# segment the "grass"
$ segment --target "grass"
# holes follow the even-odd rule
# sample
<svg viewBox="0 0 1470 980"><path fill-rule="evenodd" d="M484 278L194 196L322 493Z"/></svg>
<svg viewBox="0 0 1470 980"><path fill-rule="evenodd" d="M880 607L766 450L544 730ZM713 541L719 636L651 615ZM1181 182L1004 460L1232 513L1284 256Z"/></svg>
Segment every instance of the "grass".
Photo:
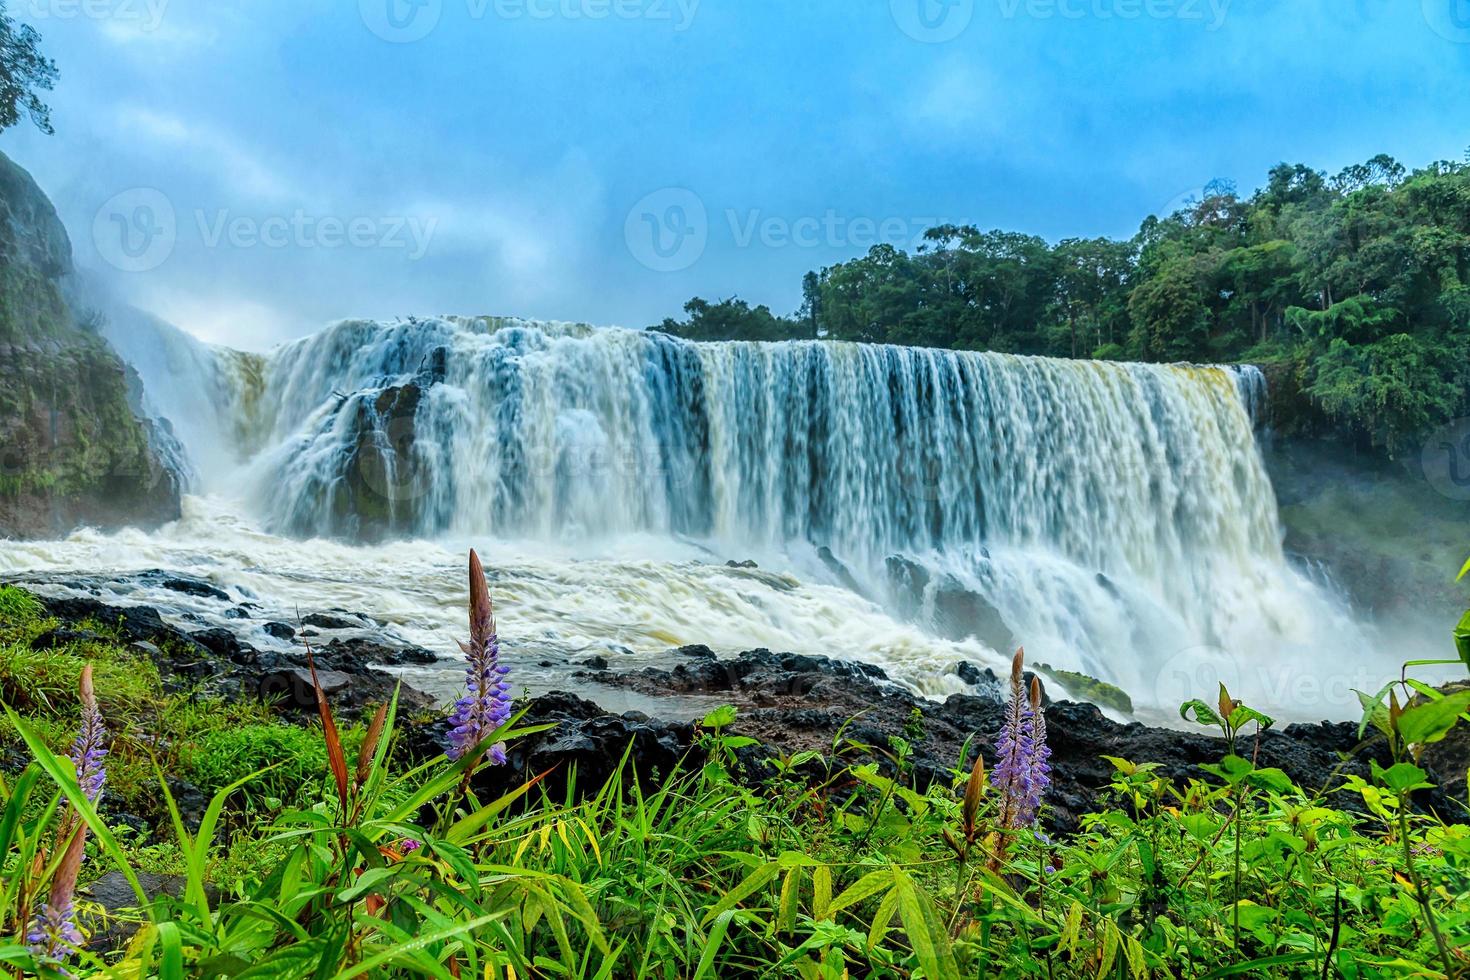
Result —
<svg viewBox="0 0 1470 980"><path fill-rule="evenodd" d="M66 955L74 977L577 977L581 978L846 977L1449 977L1470 968L1470 829L1411 814L1404 802L1424 775L1414 764L1415 746L1455 720L1458 703L1401 707L1392 691L1364 719L1387 734L1400 761L1371 781L1347 780L1363 801L1362 814L1329 808L1275 771L1248 762L1253 734L1271 721L1223 695L1218 706L1192 702L1189 716L1222 729L1221 758L1208 779L1175 784L1148 764L1119 759L1106 803L1066 840L1002 826L997 792L970 759L957 759L950 778L919 792L909 780L903 744L859 747L845 740L777 766L780 776L754 783L735 762L748 740L729 734L733 709L713 713L701 727L698 749L679 770L652 781L626 756L608 782L549 795L539 783L496 798L477 793L473 761L413 764L400 756L397 714L334 739L335 724L290 729L252 707L209 705L151 691L139 707L186 750L158 756L161 775L184 776L217 792L198 832L178 827L145 837L119 832L107 816L137 801L109 783L101 815L87 806L63 757L77 703L55 693L9 723L34 762L0 781L0 962L15 971L41 967L20 937L30 911L60 876L58 826L70 818L87 823L90 843L82 881L111 869L180 875L187 888L131 914L141 929L128 946ZM15 599L0 592L0 635L37 628L12 619ZM890 781L867 758L890 754L899 775ZM490 738L521 738L516 719ZM109 715L110 727L132 730L127 716Z"/></svg>

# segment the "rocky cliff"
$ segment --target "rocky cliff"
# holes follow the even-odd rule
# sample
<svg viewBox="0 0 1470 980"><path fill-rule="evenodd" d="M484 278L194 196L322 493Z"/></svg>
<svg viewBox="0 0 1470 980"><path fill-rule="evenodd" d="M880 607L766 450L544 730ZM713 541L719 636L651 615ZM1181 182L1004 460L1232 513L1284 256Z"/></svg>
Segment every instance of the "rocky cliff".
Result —
<svg viewBox="0 0 1470 980"><path fill-rule="evenodd" d="M63 296L62 281L73 271L70 241L52 205L28 173L0 153L0 536L31 537L60 534L78 525L156 525L179 515L179 491L176 478L161 464L150 440L150 425L135 414L136 390L123 363L90 324L80 321Z"/></svg>

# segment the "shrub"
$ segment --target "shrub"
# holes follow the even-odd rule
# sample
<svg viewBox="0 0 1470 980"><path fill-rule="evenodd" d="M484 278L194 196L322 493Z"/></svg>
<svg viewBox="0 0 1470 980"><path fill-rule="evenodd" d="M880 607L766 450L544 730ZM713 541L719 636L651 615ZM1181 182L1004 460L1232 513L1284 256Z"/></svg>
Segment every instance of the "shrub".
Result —
<svg viewBox="0 0 1470 980"><path fill-rule="evenodd" d="M320 783L327 759L320 732L280 723L264 723L209 731L181 752L183 777L207 794L212 794L256 772L271 770L250 784L248 791L289 801L306 788Z"/></svg>

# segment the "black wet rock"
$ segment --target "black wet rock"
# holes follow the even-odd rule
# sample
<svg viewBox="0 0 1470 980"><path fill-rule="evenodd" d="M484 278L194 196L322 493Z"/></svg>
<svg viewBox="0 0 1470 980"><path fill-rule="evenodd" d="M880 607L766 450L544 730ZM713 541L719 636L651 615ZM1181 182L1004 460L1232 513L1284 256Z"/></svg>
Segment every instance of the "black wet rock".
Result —
<svg viewBox="0 0 1470 980"><path fill-rule="evenodd" d="M230 602L231 598L228 593L206 582L200 580L180 577L166 577L157 582L161 587L169 590L196 597L213 599L225 602Z"/></svg>
<svg viewBox="0 0 1470 980"><path fill-rule="evenodd" d="M186 781L172 777L166 777L166 783L186 829L192 833L196 832L199 828L210 801L198 787Z"/></svg>
<svg viewBox="0 0 1470 980"><path fill-rule="evenodd" d="M598 682L651 695L706 693L736 705L739 712L728 732L757 739L758 751L741 753L751 779L772 771L765 761L810 749L829 754L836 735L870 748L858 754L892 775L895 739L904 739L911 747L912 778L921 787L968 770L978 749L991 767L997 762L994 743L1002 723L1004 706L996 685L934 702L887 682L879 669L830 659L758 650L722 662L700 657L667 670L651 669L595 674ZM1200 766L1218 762L1227 750L1225 741L1204 731L1180 731L1113 722L1092 704L1048 701L1047 713L1053 775L1046 820L1054 830L1075 830L1082 815L1101 807L1115 771L1105 755L1160 765L1159 773L1181 784L1191 779L1211 779ZM1277 767L1307 791L1328 790L1328 804L1361 812L1362 798L1339 790L1344 773L1369 777L1370 760L1388 765L1387 745L1375 737L1360 743L1353 723L1289 726L1244 739L1239 749L1263 767ZM1437 790L1416 795L1416 806L1456 820L1451 800ZM562 743L571 758L581 758L587 747L576 741ZM536 764L554 761L550 742L537 749ZM581 733L588 728L584 710L572 720ZM644 719L635 723L645 729L661 724ZM681 728L669 730L677 741Z"/></svg>
<svg viewBox="0 0 1470 980"><path fill-rule="evenodd" d="M351 629L355 630L364 628L365 623L362 619L350 618L346 615L339 615L328 613L313 613L306 616L302 619L302 625L316 627L320 629L341 630Z"/></svg>
<svg viewBox="0 0 1470 980"><path fill-rule="evenodd" d="M962 661L956 666L955 673L964 682L971 685L998 685L998 679L991 668L982 668L970 661Z"/></svg>
<svg viewBox="0 0 1470 980"><path fill-rule="evenodd" d="M110 642L108 638L91 631L74 629L67 627L58 627L44 632L33 638L30 643L30 649L38 651L53 650L63 648L73 644Z"/></svg>
<svg viewBox="0 0 1470 980"><path fill-rule="evenodd" d="M440 658L431 651L417 646L385 643L369 637L352 637L344 639L333 639L317 652L319 656L328 660L384 666L430 665L437 662Z"/></svg>
<svg viewBox="0 0 1470 980"><path fill-rule="evenodd" d="M86 947L96 952L108 952L122 947L137 931L147 914L138 911L139 899L131 884L121 871L112 870L79 889L90 905L100 911L101 915L87 922L90 937ZM135 876L148 902L164 897L183 898L189 881L185 876L137 872ZM206 883L205 894L213 907L220 895L215 886Z"/></svg>
<svg viewBox="0 0 1470 980"><path fill-rule="evenodd" d="M596 671L607 671L611 665L606 657L598 655L587 659L581 662L581 666Z"/></svg>
<svg viewBox="0 0 1470 980"><path fill-rule="evenodd" d="M215 655L233 662L244 664L254 661L254 651L242 644L233 632L227 629L217 627L188 634L189 638Z"/></svg>
<svg viewBox="0 0 1470 980"><path fill-rule="evenodd" d="M92 598L79 596L58 598L36 595L48 615L64 622L74 624L89 619L116 629L123 641L149 640L176 632L163 622L156 610L146 606L114 606Z"/></svg>
<svg viewBox="0 0 1470 980"><path fill-rule="evenodd" d="M62 621L58 629L74 629L79 621L92 620L115 627L121 640L156 663L167 691L195 690L206 696L265 700L288 717L304 720L316 714L315 691L310 687L306 647L285 652L254 648L228 629L217 627L187 632L166 624L155 610L147 606L115 607L84 596L57 599L38 596L48 614ZM400 680L378 668L434 663L435 654L422 648L392 643L385 637L359 636L335 640L314 651L316 667L338 715L349 721L391 698ZM401 686L400 709L403 714L434 708L435 700L408 685ZM267 631L277 637L291 629L283 624L267 624ZM370 629L365 618L352 624L355 630ZM321 620L336 619L322 614Z"/></svg>
<svg viewBox="0 0 1470 980"><path fill-rule="evenodd" d="M473 783L482 799L494 798L544 773L541 785L555 798L561 798L574 772L579 793L594 792L603 785L628 754L627 779L636 774L644 786L654 786L684 763L698 765L703 759L693 747L695 731L692 723L655 720L636 712L614 715L605 712L593 702L559 691L533 700L520 724L524 727L551 723L554 728L514 741L508 748L506 765L481 767Z"/></svg>
<svg viewBox="0 0 1470 980"><path fill-rule="evenodd" d="M262 628L265 633L275 638L288 641L295 638L296 632L294 628L286 624L278 622L266 622Z"/></svg>

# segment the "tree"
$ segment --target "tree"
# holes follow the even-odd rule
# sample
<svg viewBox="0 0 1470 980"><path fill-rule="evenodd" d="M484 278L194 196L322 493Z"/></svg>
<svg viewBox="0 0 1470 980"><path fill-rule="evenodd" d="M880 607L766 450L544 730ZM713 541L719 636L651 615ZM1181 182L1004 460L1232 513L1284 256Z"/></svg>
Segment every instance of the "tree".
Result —
<svg viewBox="0 0 1470 980"><path fill-rule="evenodd" d="M54 132L50 119L50 109L36 93L51 90L58 76L55 63L40 53L40 35L28 25L18 24L7 14L4 0L0 0L0 131L16 125L23 110L40 130L48 135Z"/></svg>
<svg viewBox="0 0 1470 980"><path fill-rule="evenodd" d="M820 277L816 271L808 271L803 278L803 301L797 317L806 325L809 337L815 339L819 337L822 317Z"/></svg>
<svg viewBox="0 0 1470 980"><path fill-rule="evenodd" d="M752 308L743 300L733 298L711 303L697 296L686 303L684 308L688 316L684 322L668 318L654 329L690 340L701 341L739 340L744 341L774 341L792 338L799 335L797 322L772 314L768 307L762 305Z"/></svg>

